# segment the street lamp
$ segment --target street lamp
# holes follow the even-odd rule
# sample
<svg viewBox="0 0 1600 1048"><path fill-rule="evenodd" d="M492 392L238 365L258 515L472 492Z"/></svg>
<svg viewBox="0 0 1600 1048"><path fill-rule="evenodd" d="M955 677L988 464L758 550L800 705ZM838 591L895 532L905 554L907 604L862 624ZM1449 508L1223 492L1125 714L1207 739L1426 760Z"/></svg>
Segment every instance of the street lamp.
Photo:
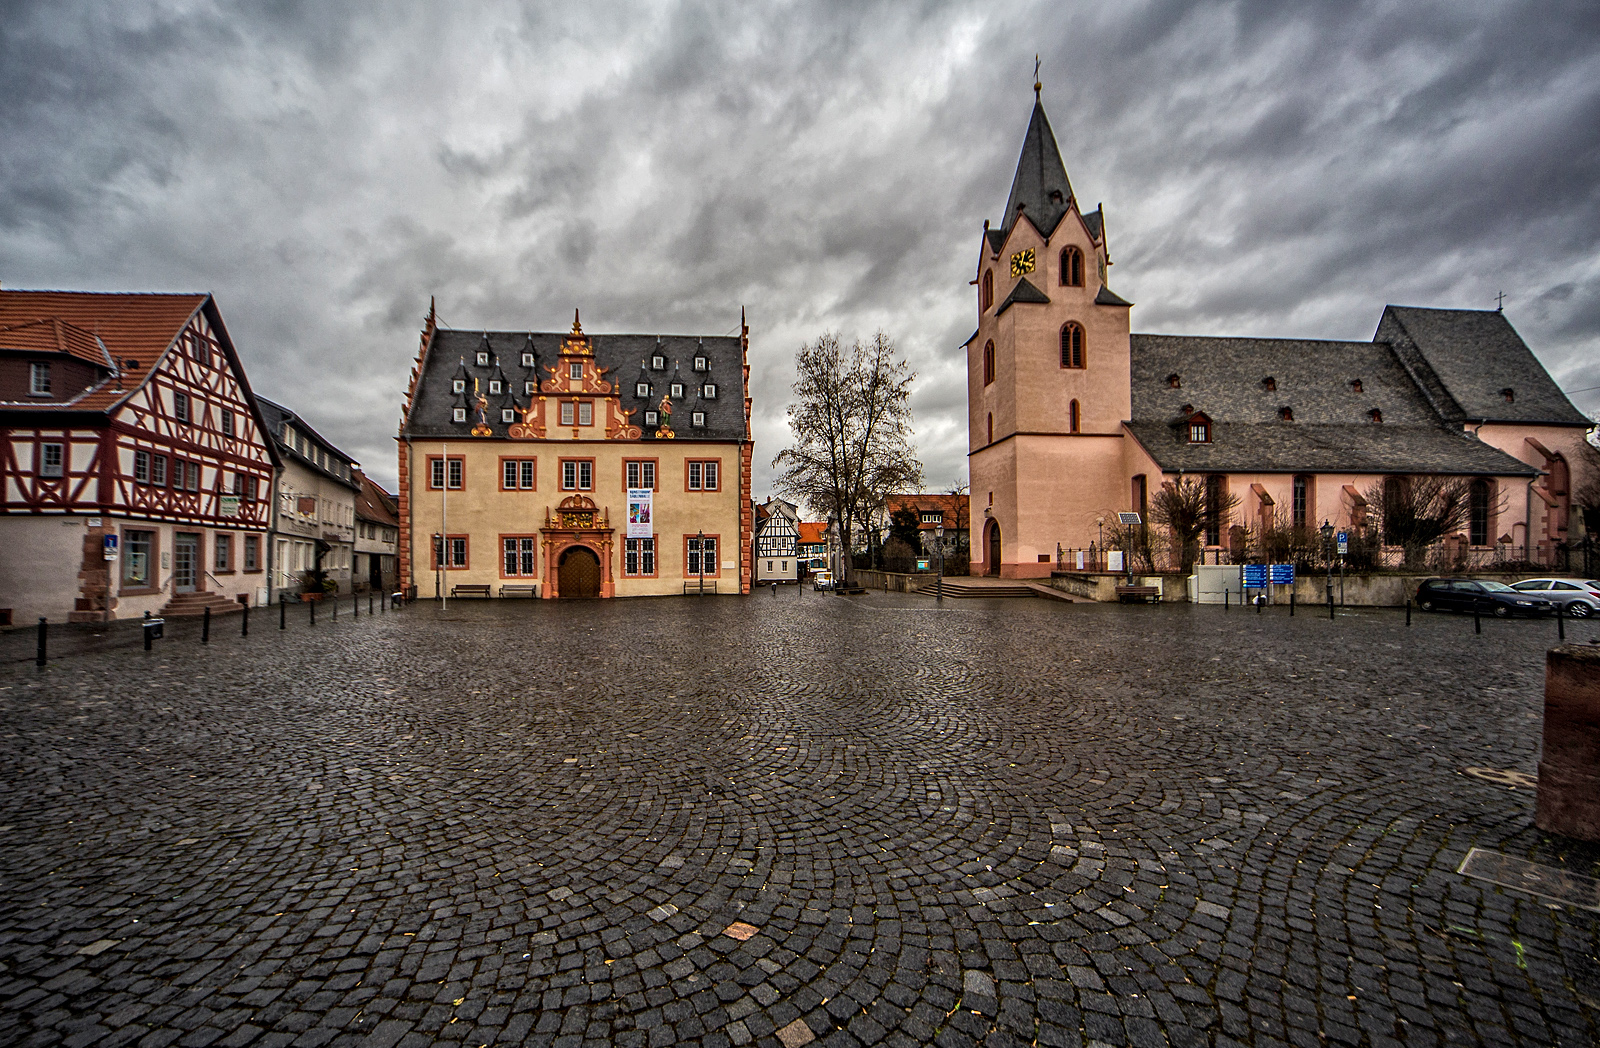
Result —
<svg viewBox="0 0 1600 1048"><path fill-rule="evenodd" d="M1103 556L1104 543L1103 540L1103 534L1104 516L1098 516L1095 521L1097 528L1097 537L1096 556L1099 557Z"/></svg>
<svg viewBox="0 0 1600 1048"><path fill-rule="evenodd" d="M936 581L936 603L942 603L942 582L944 551L943 540L945 529L941 521L934 529L938 551L938 573Z"/></svg>
<svg viewBox="0 0 1600 1048"><path fill-rule="evenodd" d="M1331 571L1332 567L1332 543L1335 529L1326 518L1319 531L1323 540L1326 566L1326 585L1327 601L1331 607L1333 600L1332 596L1333 588Z"/></svg>
<svg viewBox="0 0 1600 1048"><path fill-rule="evenodd" d="M697 546L699 553L698 559L699 595L703 597L704 591L705 546L703 529L697 533Z"/></svg>

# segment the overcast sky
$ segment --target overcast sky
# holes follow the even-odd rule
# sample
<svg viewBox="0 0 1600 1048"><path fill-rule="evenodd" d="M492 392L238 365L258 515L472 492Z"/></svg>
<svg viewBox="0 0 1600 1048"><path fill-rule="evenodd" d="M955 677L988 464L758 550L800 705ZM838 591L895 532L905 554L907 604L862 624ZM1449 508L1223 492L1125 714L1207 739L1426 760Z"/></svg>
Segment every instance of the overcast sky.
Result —
<svg viewBox="0 0 1600 1048"><path fill-rule="evenodd" d="M1600 385L1600 4L1420 2L661 3L657 4L0 1L0 280L5 287L214 292L256 390L295 408L393 489L397 416L430 294L452 327L563 330L578 306L590 332L732 334L744 306L751 326L758 499L770 491L797 346L827 329L851 338L888 331L920 374L914 406L929 489L966 478L963 343L975 325L974 274L983 219L999 221L1031 107L1034 53L1042 57L1043 97L1079 200L1106 206L1114 290L1134 301L1134 331L1370 339L1385 303L1489 309L1503 290L1506 314L1565 390ZM1600 388L1571 395L1580 410L1600 413Z"/></svg>

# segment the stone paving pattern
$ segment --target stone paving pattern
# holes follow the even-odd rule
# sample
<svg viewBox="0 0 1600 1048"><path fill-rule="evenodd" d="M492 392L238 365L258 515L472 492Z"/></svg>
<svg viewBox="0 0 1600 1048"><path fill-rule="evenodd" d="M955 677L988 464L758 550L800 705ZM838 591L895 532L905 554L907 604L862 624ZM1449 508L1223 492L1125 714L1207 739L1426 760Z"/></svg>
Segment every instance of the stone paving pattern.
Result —
<svg viewBox="0 0 1600 1048"><path fill-rule="evenodd" d="M1464 776L1464 766L1536 772L1544 653L1555 625L1420 615L1409 631L1394 610L1324 616L1186 607L1128 607L871 595L847 599L785 589L781 596L433 606L278 631L258 616L248 640L221 626L207 649L184 627L150 653L116 646L51 663L0 665L0 1044L106 1045L772 1045L1592 1045L1600 1041L1600 916L1458 876L1455 869L1474 845L1594 874L1600 849L1544 836L1532 827L1533 792Z"/></svg>

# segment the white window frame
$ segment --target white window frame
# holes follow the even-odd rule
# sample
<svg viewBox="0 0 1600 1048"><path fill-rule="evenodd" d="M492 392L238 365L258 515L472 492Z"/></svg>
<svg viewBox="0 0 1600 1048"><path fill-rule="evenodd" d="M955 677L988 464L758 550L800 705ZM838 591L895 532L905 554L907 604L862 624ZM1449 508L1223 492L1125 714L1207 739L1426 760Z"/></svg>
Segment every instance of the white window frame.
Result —
<svg viewBox="0 0 1600 1048"><path fill-rule="evenodd" d="M44 442L39 445L39 477L44 478L59 478L64 477L66 453L64 444L60 442Z"/></svg>

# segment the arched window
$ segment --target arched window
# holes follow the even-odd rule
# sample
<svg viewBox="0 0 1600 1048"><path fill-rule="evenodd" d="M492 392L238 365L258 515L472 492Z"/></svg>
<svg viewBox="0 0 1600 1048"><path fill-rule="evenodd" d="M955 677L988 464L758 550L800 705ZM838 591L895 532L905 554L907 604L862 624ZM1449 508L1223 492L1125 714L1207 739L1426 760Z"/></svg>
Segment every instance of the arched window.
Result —
<svg viewBox="0 0 1600 1048"><path fill-rule="evenodd" d="M1479 478L1472 482L1469 491L1469 544L1475 546L1484 546L1489 544L1490 525L1490 488L1488 480Z"/></svg>
<svg viewBox="0 0 1600 1048"><path fill-rule="evenodd" d="M1060 255L1060 284L1064 286L1072 286L1079 287L1083 286L1083 255L1077 247L1070 246L1063 249Z"/></svg>
<svg viewBox="0 0 1600 1048"><path fill-rule="evenodd" d="M1084 332L1081 326L1074 322L1069 322L1062 327L1060 335L1061 368L1085 368Z"/></svg>
<svg viewBox="0 0 1600 1048"><path fill-rule="evenodd" d="M1223 475L1211 474L1205 478L1205 498L1202 522L1204 529L1204 543L1208 546L1219 546L1225 513L1223 508L1224 482Z"/></svg>
<svg viewBox="0 0 1600 1048"><path fill-rule="evenodd" d="M995 379L995 346L991 339L986 344L983 351L983 366L984 382L986 386L993 383Z"/></svg>
<svg viewBox="0 0 1600 1048"><path fill-rule="evenodd" d="M1310 494L1310 478L1303 475L1293 476L1292 485L1291 516L1293 528L1304 529L1308 527L1311 519Z"/></svg>
<svg viewBox="0 0 1600 1048"><path fill-rule="evenodd" d="M993 418L992 413L989 413L987 417L987 439L986 443L992 444L994 439L993 432Z"/></svg>
<svg viewBox="0 0 1600 1048"><path fill-rule="evenodd" d="M992 270L986 270L983 276L980 293L980 312L986 311L993 305L993 287Z"/></svg>
<svg viewBox="0 0 1600 1048"><path fill-rule="evenodd" d="M1070 401L1069 410L1069 432L1075 434L1080 433L1080 406L1077 398Z"/></svg>

